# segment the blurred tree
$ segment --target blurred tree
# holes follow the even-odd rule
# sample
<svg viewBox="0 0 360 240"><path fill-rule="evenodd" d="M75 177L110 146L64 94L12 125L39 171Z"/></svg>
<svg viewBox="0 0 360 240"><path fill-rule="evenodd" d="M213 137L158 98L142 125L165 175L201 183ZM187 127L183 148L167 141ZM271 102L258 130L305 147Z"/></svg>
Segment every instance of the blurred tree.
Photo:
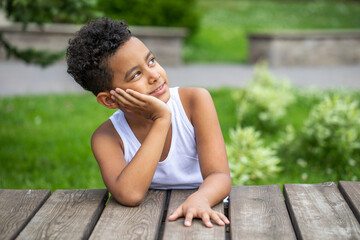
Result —
<svg viewBox="0 0 360 240"><path fill-rule="evenodd" d="M150 1L146 0L134 0L130 1L126 0L110 0L99 2L98 8L107 16L117 19L125 19L129 25L155 26L178 27L185 27L190 30L190 34L195 32L199 24L200 14L195 8L196 0L179 0L175 1L163 0L154 0Z"/></svg>
<svg viewBox="0 0 360 240"><path fill-rule="evenodd" d="M4 8L6 14L8 18L14 21L24 23L25 25L29 22L34 22L41 25L41 24L49 22L66 23L83 23L92 18L100 14L96 9L97 4L97 0L79 0L75 1L71 0L4 0L0 6L0 7Z"/></svg>
<svg viewBox="0 0 360 240"><path fill-rule="evenodd" d="M22 23L24 32L29 22L38 24L40 27L45 23L53 22L60 23L86 23L89 19L105 15L117 19L125 19L131 25L147 25L177 27L187 27L192 34L197 28L199 23L199 14L194 10L195 0L180 0L176 1L160 0L146 1L148 0L109 0L105 1L91 0L0 0L0 8L4 9L7 18L13 21ZM52 53L47 51L41 51L33 49L19 50L5 39L0 32L0 45L6 49L8 57L12 56L23 60L27 63L34 63L43 66L50 65L64 56L64 51Z"/></svg>
<svg viewBox="0 0 360 240"><path fill-rule="evenodd" d="M25 32L28 23L33 22L37 24L41 27L44 23L54 22L61 23L83 23L87 21L91 18L101 16L101 12L96 10L97 4L97 0L79 0L75 1L71 0L1 0L0 4L0 8L4 9L7 18L13 21L23 23L23 29ZM64 51L52 53L47 51L31 49L20 50L13 46L0 34L0 45L5 48L8 57L14 56L15 57L23 60L27 63L34 63L43 66L48 66L64 56Z"/></svg>

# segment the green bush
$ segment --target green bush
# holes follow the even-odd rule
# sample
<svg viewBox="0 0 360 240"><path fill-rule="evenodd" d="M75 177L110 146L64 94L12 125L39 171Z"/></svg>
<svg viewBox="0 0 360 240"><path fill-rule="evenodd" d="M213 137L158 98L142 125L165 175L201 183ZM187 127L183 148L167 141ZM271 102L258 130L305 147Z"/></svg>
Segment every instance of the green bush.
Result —
<svg viewBox="0 0 360 240"><path fill-rule="evenodd" d="M289 158L293 158L301 159L316 168L323 169L329 174L336 174L339 179L349 177L354 180L358 180L356 176L360 171L354 167L359 166L360 160L360 110L357 102L348 97L337 95L332 96L327 96L319 103L312 108L308 118L305 122L303 128L297 133L291 127L282 139L287 139L280 143L279 153Z"/></svg>
<svg viewBox="0 0 360 240"><path fill-rule="evenodd" d="M264 183L271 178L275 176L281 170L278 165L280 161L276 155L274 150L268 147L265 147L263 142L260 138L260 133L251 127L242 128L238 126L236 129L230 130L230 139L229 144L226 144L232 180L233 185L256 184Z"/></svg>
<svg viewBox="0 0 360 240"><path fill-rule="evenodd" d="M57 0L9 0L5 1L0 1L0 8L4 9L4 11L9 19L13 21L22 23L24 29L26 29L27 25L31 22L35 23L41 26L45 23L53 22L58 23L83 23L89 20L89 19L101 16L101 13L96 10L97 0L79 0L75 1L69 0L65 0L61 1ZM12 56L22 60L29 64L30 63L38 64L44 67L48 66L65 56L65 50L55 52L51 52L47 50L37 50L32 48L26 49L19 49L3 37L2 33L0 33L0 46L4 48L8 57Z"/></svg>
<svg viewBox="0 0 360 240"><path fill-rule="evenodd" d="M239 91L234 94L233 95L234 100L238 103L237 114L239 121L243 126L253 126L260 130L268 131L269 130L274 130L279 126L280 120L285 115L287 106L291 104L295 99L290 82L278 78L272 75L267 69L266 64L255 66L255 72L253 78L243 91Z"/></svg>
<svg viewBox="0 0 360 240"><path fill-rule="evenodd" d="M323 166L330 168L336 168L337 165L342 167L337 169L351 170L355 165L359 166L360 160L360 114L357 101L353 101L349 98L342 98L338 96L333 97L326 97L323 102L322 102L313 108L308 119L305 123L303 130L303 144L307 145L306 153L311 157L312 161L316 161Z"/></svg>
<svg viewBox="0 0 360 240"><path fill-rule="evenodd" d="M90 19L101 15L101 13L96 10L97 0L79 0L75 1L69 0L21 0L15 1L11 0L7 0L0 3L0 8L3 8L5 10L6 14L11 20L24 23L25 25L30 22L34 22L40 24L48 22L73 23L84 23Z"/></svg>
<svg viewBox="0 0 360 240"><path fill-rule="evenodd" d="M110 0L108 1L99 1L98 8L107 16L117 19L125 19L129 25L157 26L180 27L185 27L192 31L197 29L199 22L199 15L194 6L196 2L195 0L180 0L176 1L160 0L146 1L148 0L135 0L131 1L123 0Z"/></svg>

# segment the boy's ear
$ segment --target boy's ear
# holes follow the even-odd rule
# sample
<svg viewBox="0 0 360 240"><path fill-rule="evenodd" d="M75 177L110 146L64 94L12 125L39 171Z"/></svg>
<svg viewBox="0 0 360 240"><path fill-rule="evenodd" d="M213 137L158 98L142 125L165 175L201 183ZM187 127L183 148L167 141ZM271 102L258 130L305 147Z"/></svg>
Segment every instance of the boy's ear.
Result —
<svg viewBox="0 0 360 240"><path fill-rule="evenodd" d="M118 103L111 98L111 94L108 92L101 92L95 97L97 98L97 102L102 105L110 109L114 109L119 108L119 107Z"/></svg>

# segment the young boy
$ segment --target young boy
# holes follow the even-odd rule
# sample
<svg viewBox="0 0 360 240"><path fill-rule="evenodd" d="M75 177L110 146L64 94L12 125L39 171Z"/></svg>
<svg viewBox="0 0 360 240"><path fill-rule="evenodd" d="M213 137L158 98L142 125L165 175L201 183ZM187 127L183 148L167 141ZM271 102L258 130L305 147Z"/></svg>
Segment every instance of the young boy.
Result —
<svg viewBox="0 0 360 240"><path fill-rule="evenodd" d="M93 153L98 163L105 185L115 199L121 204L134 207L141 202L149 188L156 189L180 189L199 188L196 192L189 196L169 217L170 222L185 216L184 226L190 226L193 218L201 218L207 227L212 227L211 219L219 225L229 224L228 218L210 208L221 201L231 192L231 181L224 142L214 106L210 95L206 90L198 88L170 88L165 71L156 60L152 52L137 38L131 35L125 22L112 20L108 18L101 18L89 22L70 40L67 55L68 71L81 86L95 95L99 103L110 109L119 109L94 132L91 141Z"/></svg>

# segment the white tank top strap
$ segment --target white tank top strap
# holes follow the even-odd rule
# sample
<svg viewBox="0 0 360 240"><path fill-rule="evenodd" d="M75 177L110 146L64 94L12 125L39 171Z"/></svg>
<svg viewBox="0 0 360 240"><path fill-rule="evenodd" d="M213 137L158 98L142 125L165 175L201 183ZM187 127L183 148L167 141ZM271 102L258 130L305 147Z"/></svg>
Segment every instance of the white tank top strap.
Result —
<svg viewBox="0 0 360 240"><path fill-rule="evenodd" d="M179 93L179 87L170 88L170 90L171 98L177 103L172 107L177 111L174 115L177 117L175 118L180 118L181 122L184 124L188 131L192 132L193 130L194 132L194 128L189 119L182 104L181 99Z"/></svg>
<svg viewBox="0 0 360 240"><path fill-rule="evenodd" d="M127 156L131 156L131 152L136 152L141 145L140 143L132 131L125 117L124 113L120 110L117 110L110 118L110 119L119 135L122 140L124 148L124 152L125 160L129 163L131 159L127 158Z"/></svg>

